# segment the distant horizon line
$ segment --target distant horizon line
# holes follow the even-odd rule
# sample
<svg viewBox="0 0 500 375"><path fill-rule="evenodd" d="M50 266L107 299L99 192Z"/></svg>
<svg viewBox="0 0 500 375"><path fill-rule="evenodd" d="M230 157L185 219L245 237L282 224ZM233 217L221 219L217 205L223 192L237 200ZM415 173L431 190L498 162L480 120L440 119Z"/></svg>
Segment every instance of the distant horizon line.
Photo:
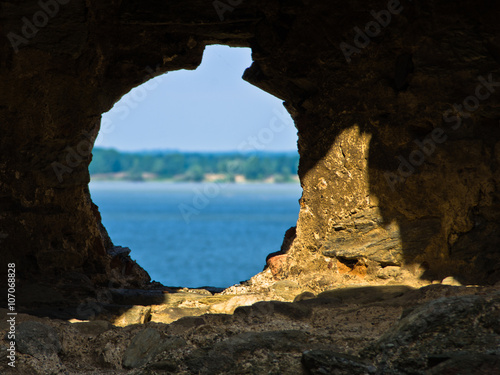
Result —
<svg viewBox="0 0 500 375"><path fill-rule="evenodd" d="M272 154L281 153L298 153L298 149L284 150L245 150L243 151L235 149L233 150L192 150L172 149L168 148L164 149L147 149L129 150L125 150L114 147L109 147L95 146L94 149L115 151L123 153L188 153L211 154L250 154L261 153L263 154L268 153Z"/></svg>

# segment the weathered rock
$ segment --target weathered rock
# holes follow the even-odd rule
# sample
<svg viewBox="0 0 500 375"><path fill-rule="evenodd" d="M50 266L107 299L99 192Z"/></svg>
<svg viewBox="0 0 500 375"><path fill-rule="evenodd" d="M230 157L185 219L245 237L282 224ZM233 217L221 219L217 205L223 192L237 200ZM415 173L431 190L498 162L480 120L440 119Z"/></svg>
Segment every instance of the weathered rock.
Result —
<svg viewBox="0 0 500 375"><path fill-rule="evenodd" d="M91 335L95 336L107 331L111 329L112 327L111 323L107 321L101 320L93 320L95 321L82 322L78 322L72 323L72 326L76 328L80 334Z"/></svg>
<svg viewBox="0 0 500 375"><path fill-rule="evenodd" d="M164 361L156 362L149 365L147 367L148 370L159 371L157 370L163 371L167 371L170 373L175 373L178 368L178 364L173 361L170 361L166 360Z"/></svg>
<svg viewBox="0 0 500 375"><path fill-rule="evenodd" d="M167 306L165 307L156 309L152 312L150 320L151 322L162 323L168 324L173 322L184 317L194 316L198 316L207 313L209 309L208 306L201 307L195 308L187 308L171 307Z"/></svg>
<svg viewBox="0 0 500 375"><path fill-rule="evenodd" d="M322 350L311 350L303 353L302 359L302 363L307 373L313 375L327 374L346 375L359 375L376 374L376 367L366 361L364 361L360 358L345 354Z"/></svg>
<svg viewBox="0 0 500 375"><path fill-rule="evenodd" d="M211 293L205 290L198 290L194 289L196 290L171 293L164 294L165 302L172 306L180 306L186 303L192 303L198 301L205 303L204 301L208 301L208 303L214 303L217 299L221 300L225 300L231 297L219 296L212 297Z"/></svg>
<svg viewBox="0 0 500 375"><path fill-rule="evenodd" d="M190 316L188 317L184 317L177 320L169 325L169 333L176 334L181 334L192 330L204 325L206 321L201 317Z"/></svg>
<svg viewBox="0 0 500 375"><path fill-rule="evenodd" d="M363 258L371 259L385 265L401 265L403 258L403 251L401 241L401 234L397 225L392 225L387 228L380 227L375 221L372 225L368 226L364 232L339 231L337 235L330 242L323 245L322 255L348 260L357 260Z"/></svg>
<svg viewBox="0 0 500 375"><path fill-rule="evenodd" d="M295 297L294 302L297 302L306 300L311 299L316 297L316 295L314 293L310 292L303 292Z"/></svg>
<svg viewBox="0 0 500 375"><path fill-rule="evenodd" d="M277 254L277 255L270 257L266 262L274 277L275 276L276 277L284 272L286 268L286 264L288 256L287 254Z"/></svg>
<svg viewBox="0 0 500 375"><path fill-rule="evenodd" d="M269 299L268 297L256 295L242 295L240 296L234 296L227 300L227 301L212 305L210 308L210 312L215 313L221 313L230 314L234 312L237 307L244 306L248 306L260 301L264 300Z"/></svg>
<svg viewBox="0 0 500 375"><path fill-rule="evenodd" d="M277 296L287 301L293 301L296 296L301 293L301 288L298 283L288 280L283 280L277 282L270 287L271 291Z"/></svg>
<svg viewBox="0 0 500 375"><path fill-rule="evenodd" d="M459 369L466 373L474 373L468 369L478 368L487 373L496 373L498 352L500 341L500 295L497 289L484 287L461 287L438 284L407 291L399 286L386 286L382 288L354 288L330 294L294 303L274 301L265 301L237 308L234 314L208 314L197 317L184 317L170 324L148 322L144 325L132 325L122 328L100 321L72 323L61 320L51 320L50 326L55 327L61 339L63 351L59 353L33 355L17 353L17 368L19 373L34 374L71 373L106 373L117 375L125 372L151 374L169 372L181 374L250 373L300 374L305 373L371 373L376 366L376 374L438 374ZM18 313L19 325L37 318ZM4 360L0 365L0 373L11 374L9 367ZM123 370L125 357L134 366L141 366L131 370ZM0 335L4 335L9 328L8 324L0 324Z"/></svg>
<svg viewBox="0 0 500 375"><path fill-rule="evenodd" d="M20 324L16 327L16 339L15 339L17 350L21 353L28 354L37 357L55 355L57 355L62 349L60 340L57 332L54 328L36 321L27 321Z"/></svg>
<svg viewBox="0 0 500 375"><path fill-rule="evenodd" d="M393 266L387 266L383 268L382 268L378 271L376 275L378 278L385 279L392 279L394 280L398 278L402 273L401 267Z"/></svg>
<svg viewBox="0 0 500 375"><path fill-rule="evenodd" d="M401 277L413 286L451 277L463 285L493 285L500 281L500 141L498 83L500 75L500 3L487 0L453 2L437 0L390 2L298 1L252 0L227 8L222 17L209 1L81 1L61 2L56 16L47 18L47 25L27 36L22 24L44 14L36 0L23 2L1 1L3 38L0 44L0 152L0 247L3 259L17 264L19 285L39 285L19 294L20 310L53 317L56 304L71 305L59 318L78 318L78 306L89 298L94 302L87 317L115 321L129 306L106 306L96 295L101 287L146 288L151 278L130 257L127 250L115 247L106 232L97 207L92 202L88 187L91 150L101 125L100 119L123 95L154 76L180 69L194 69L200 64L206 44L218 44L252 48L253 64L244 74L245 80L283 100L298 129L299 175L303 190L297 227L283 240L282 255L269 265L275 279L289 279L316 293L347 284L400 282ZM304 339L283 335L275 339L241 336L251 330L315 332L309 343L323 350L347 342L358 352L385 332L383 339L365 351L383 374L449 370L462 363L456 356L435 365L439 354L462 351L486 360L486 371L496 368L495 359L478 355L498 355L498 301L493 297L450 297L472 292L465 287L440 285L423 291L411 291L397 297L391 294L327 295L298 303L314 310L311 315L255 313L251 320L237 318L220 328L207 324L204 318L182 318L166 329L189 337L191 348L176 353L179 373L228 371L278 373L299 371ZM119 373L128 330L112 329L87 339L99 347L75 352L64 364L77 374L88 360L92 371L103 366ZM180 293L169 295L170 309L194 308L195 304L214 305L207 295L190 298ZM46 362L20 352L19 367L31 374ZM142 306L118 324L145 323L148 319L147 307ZM56 341L52 341L51 364L39 371L50 373L66 371L58 362ZM243 301L220 301L219 311L230 312ZM372 38L367 30L377 22L388 23ZM416 301L429 303L405 312L403 319L394 326L404 307L412 308ZM356 31L366 29L365 47L345 50L365 38ZM241 358L235 358L224 340L241 349ZM262 352L247 354L257 341L264 344ZM185 360L198 349L197 366ZM287 305L258 304L257 308L276 306L292 311ZM296 341L288 350L278 340ZM217 345L227 351L224 355L211 350ZM100 364L87 359L99 352ZM7 268L2 267L0 277L5 283ZM263 276L261 290L271 286ZM25 36L17 44L12 33ZM47 286L56 293L39 294ZM39 339L29 351L41 347ZM1 362L2 373L9 369Z"/></svg>
<svg viewBox="0 0 500 375"><path fill-rule="evenodd" d="M253 352L258 349L279 350L283 350L287 351L292 350L300 350L306 343L309 337L305 332L294 330L288 330L286 331L260 332L249 332L238 335L215 345L213 351L220 353L232 353L236 354L244 352Z"/></svg>
<svg viewBox="0 0 500 375"><path fill-rule="evenodd" d="M320 293L317 297L320 298L335 299L342 303L351 302L362 304L386 300L402 296L404 294L414 289L403 285L391 285L389 286L379 286L357 287L340 288L340 289L331 290Z"/></svg>
<svg viewBox="0 0 500 375"><path fill-rule="evenodd" d="M191 374L192 373L202 374L204 375L220 373L230 373L235 367L235 360L229 356L217 353L211 353L211 355L207 354L201 350L197 350L186 359L186 364Z"/></svg>
<svg viewBox="0 0 500 375"><path fill-rule="evenodd" d="M29 283L23 287L23 293L19 296L18 303L22 305L26 305L35 304L39 307L43 306L60 304L64 299L62 293L52 286L40 284L33 284Z"/></svg>
<svg viewBox="0 0 500 375"><path fill-rule="evenodd" d="M302 320L310 317L312 310L308 307L309 306L285 302L273 301L267 302L259 302L249 306L238 307L234 312L234 317L245 319L264 319L278 314L285 317L296 320Z"/></svg>
<svg viewBox="0 0 500 375"><path fill-rule="evenodd" d="M111 305L106 305L101 312L97 317L97 320L105 320L110 322L114 325L122 327L135 324L143 324L151 320L151 306L145 306Z"/></svg>
<svg viewBox="0 0 500 375"><path fill-rule="evenodd" d="M498 367L498 349L500 342L500 335L491 330L492 326L490 317L492 313L497 315L500 308L500 299L496 297L489 301L480 296L471 295L445 298L438 299L424 304L406 312L400 322L384 334L377 343L366 349L365 354L375 357L381 371L388 374L397 374L407 368L417 368L421 370L414 373L422 373L432 369L433 373L443 373L454 368L464 372L457 372L467 374L477 364L482 366L484 358L484 368L488 369ZM466 362L474 357L478 359L461 368L459 364ZM495 356L483 357L486 354Z"/></svg>
<svg viewBox="0 0 500 375"><path fill-rule="evenodd" d="M461 353L459 352L448 355L433 356L429 357L428 361L431 365L431 370L426 373L430 375L453 374L459 375L476 374L500 374L500 355L485 354L479 353ZM438 365L433 366L434 362Z"/></svg>
<svg viewBox="0 0 500 375"><path fill-rule="evenodd" d="M160 290L148 290L126 289L109 289L114 303L124 305L152 305L161 304L169 301L170 294L164 293Z"/></svg>
<svg viewBox="0 0 500 375"><path fill-rule="evenodd" d="M153 2L87 4L81 0L60 6L60 11L43 30L16 44L11 33L22 33L22 22L40 11L39 5L28 3L15 7L6 1L2 27L9 36L0 45L5 63L0 65L0 77L5 84L0 91L3 157L0 166L0 238L3 255L25 268L19 277L36 282L42 276L54 284L57 276L82 271L97 285L115 280L122 287L143 288L150 278L129 256L127 247L114 246L102 225L98 209L92 202L88 188L91 151L100 127L100 116L128 91L153 77L173 70L197 68L207 44L252 47L254 63L244 74L245 80L283 100L298 129L299 175L303 190L297 227L289 231L278 256L271 258L269 266L276 279L305 278L312 273L330 273L332 283L371 276L362 272L337 273L323 253L343 263L369 260L382 266L400 266L418 281L454 276L461 284L496 283L500 278L499 174L495 166L500 159L499 100L494 94L498 74L499 26L493 16L500 5L486 0L454 6L440 0L428 0L425 6L403 1L377 37L377 42L348 54L341 46L352 45L356 34L389 6L386 2L347 6L342 1L321 2L296 1L283 7L274 1L257 0L228 8L222 18L212 3L192 0L179 7ZM453 108L471 107L461 118L453 116Z"/></svg>
<svg viewBox="0 0 500 375"><path fill-rule="evenodd" d="M462 297L443 298L433 301L416 308L405 316L396 327L381 338L381 343L386 343L392 347L397 346L405 345L412 341L426 332L432 333L434 329L440 327L457 325L460 321L466 319L467 314L476 313L487 306L481 303L485 301L479 296L466 296Z"/></svg>
<svg viewBox="0 0 500 375"><path fill-rule="evenodd" d="M133 339L123 355L123 367L136 368L143 366L155 356L163 350L162 342L162 338L159 332L152 328L146 328L146 329L138 333Z"/></svg>
<svg viewBox="0 0 500 375"><path fill-rule="evenodd" d="M308 335L303 332L297 331L290 330L286 331L260 332L249 332L237 335L214 345L212 349L208 351L202 350L195 351L187 360L187 365L191 372L204 374L219 373L224 372L238 374L245 370L238 363L245 362L244 358L258 351L263 352L270 351L299 352L307 345ZM291 371L288 367L285 372Z"/></svg>
<svg viewBox="0 0 500 375"><path fill-rule="evenodd" d="M463 285L460 282L453 277L450 277L452 276L444 278L441 282L441 284L446 285L459 286Z"/></svg>

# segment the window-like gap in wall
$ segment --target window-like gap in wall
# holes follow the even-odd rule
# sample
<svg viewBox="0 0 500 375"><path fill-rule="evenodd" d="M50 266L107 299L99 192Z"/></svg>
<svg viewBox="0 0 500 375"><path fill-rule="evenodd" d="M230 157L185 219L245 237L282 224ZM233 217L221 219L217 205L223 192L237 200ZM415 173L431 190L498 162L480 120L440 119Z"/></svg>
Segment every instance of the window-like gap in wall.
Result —
<svg viewBox="0 0 500 375"><path fill-rule="evenodd" d="M243 71L251 64L250 49L209 46L205 52L202 63L197 70L171 72L151 80L128 93L104 116L90 169L92 180L90 187L93 201L99 206L105 227L115 245L130 247L132 257L148 271L153 279L169 286L199 287L204 286L227 287L249 278L262 270L267 254L279 250L285 231L296 223L299 209L297 201L301 193L296 174L298 159L295 128L281 101L242 80Z"/></svg>

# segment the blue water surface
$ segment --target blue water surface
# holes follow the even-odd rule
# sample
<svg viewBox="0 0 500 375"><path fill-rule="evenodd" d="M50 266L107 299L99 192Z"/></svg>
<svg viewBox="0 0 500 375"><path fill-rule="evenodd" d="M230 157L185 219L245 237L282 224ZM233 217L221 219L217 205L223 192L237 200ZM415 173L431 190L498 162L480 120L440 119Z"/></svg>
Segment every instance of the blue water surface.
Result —
<svg viewBox="0 0 500 375"><path fill-rule="evenodd" d="M144 182L114 182L92 181L90 185L92 199L99 207L104 225L115 245L126 246L132 250L131 257L147 270L152 279L169 286L199 287L204 286L227 287L249 278L262 270L268 253L279 250L286 230L296 224L299 210L298 200L301 193L300 184L235 184Z"/></svg>

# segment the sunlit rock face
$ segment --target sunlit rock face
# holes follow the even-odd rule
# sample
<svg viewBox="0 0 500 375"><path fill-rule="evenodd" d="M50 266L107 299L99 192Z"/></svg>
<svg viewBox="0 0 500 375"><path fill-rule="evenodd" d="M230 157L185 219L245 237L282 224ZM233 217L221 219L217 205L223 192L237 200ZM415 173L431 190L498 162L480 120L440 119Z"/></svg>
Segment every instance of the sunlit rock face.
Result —
<svg viewBox="0 0 500 375"><path fill-rule="evenodd" d="M87 190L92 145L100 128L100 116L128 91L155 76L172 70L197 68L206 44L252 47L254 62L242 78L285 101L298 129L300 161L299 174L304 192L295 237L282 256L276 278L293 278L316 287L342 281L383 283L411 278L430 281L452 276L462 283L496 283L500 278L500 205L499 201L500 125L500 43L499 4L487 0L472 2L424 1L270 1L216 2L191 0L182 2L140 1L24 1L22 5L0 0L2 15L0 111L0 243L3 259L17 263L21 279L69 275L76 271L104 284L113 275L138 286L148 282L148 275L125 254L113 249Z"/></svg>

